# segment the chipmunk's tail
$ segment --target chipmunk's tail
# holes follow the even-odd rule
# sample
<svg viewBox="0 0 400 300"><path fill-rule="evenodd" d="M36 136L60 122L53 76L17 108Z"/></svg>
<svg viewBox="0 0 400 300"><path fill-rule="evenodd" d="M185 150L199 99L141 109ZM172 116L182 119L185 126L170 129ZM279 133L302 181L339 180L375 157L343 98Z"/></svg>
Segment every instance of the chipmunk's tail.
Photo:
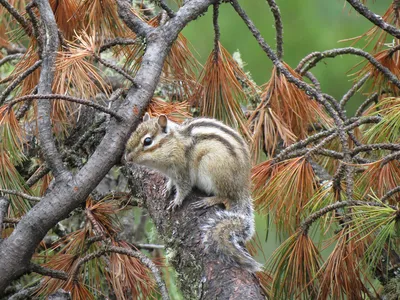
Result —
<svg viewBox="0 0 400 300"><path fill-rule="evenodd" d="M207 251L216 251L220 256L223 261L227 261L247 270L251 272L261 271L261 265L252 258L245 247L245 242L251 239L254 232L254 218L252 208L251 206L248 212L241 213L233 211L221 211L217 213L216 217L210 218L204 226L203 224L203 242Z"/></svg>

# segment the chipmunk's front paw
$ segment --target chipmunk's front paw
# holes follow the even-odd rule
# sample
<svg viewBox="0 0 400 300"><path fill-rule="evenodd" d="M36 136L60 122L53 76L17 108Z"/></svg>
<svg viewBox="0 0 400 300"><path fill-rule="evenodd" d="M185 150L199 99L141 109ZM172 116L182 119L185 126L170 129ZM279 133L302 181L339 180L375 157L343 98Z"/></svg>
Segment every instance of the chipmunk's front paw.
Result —
<svg viewBox="0 0 400 300"><path fill-rule="evenodd" d="M179 205L180 207L181 205L183 201L183 200L178 199L174 199L170 205L169 205L167 209L170 211L174 212L178 207L179 209Z"/></svg>

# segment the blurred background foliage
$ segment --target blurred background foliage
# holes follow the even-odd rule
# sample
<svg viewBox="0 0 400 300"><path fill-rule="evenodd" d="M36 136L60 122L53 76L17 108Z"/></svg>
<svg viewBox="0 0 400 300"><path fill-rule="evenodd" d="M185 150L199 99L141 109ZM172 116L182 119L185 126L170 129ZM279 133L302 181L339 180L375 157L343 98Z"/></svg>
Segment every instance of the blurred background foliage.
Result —
<svg viewBox="0 0 400 300"><path fill-rule="evenodd" d="M284 29L284 54L283 59L293 70L302 58L312 52L352 46L353 41L341 42L339 41L359 36L372 27L371 23L356 12L342 0L321 1L311 0L275 0L281 12ZM245 70L250 72L257 85L262 85L269 80L273 65L256 41L238 15L230 5L221 5L220 10L220 16L219 23L221 31L221 44L232 54L239 49L242 59L246 63ZM364 59L353 55L344 55L333 59L326 59L311 70L321 83L322 91L329 94L339 100L352 85L352 81L355 77L350 69ZM197 59L204 65L213 45L212 9L209 9L205 16L191 23L183 32L190 42L197 53ZM240 1L242 6L263 35L267 43L275 49L275 36L274 19L265 0ZM383 15L391 1L368 1L368 7L375 13ZM348 112L354 112L364 97L360 94L356 94L348 104ZM362 40L353 46L361 48L365 45Z"/></svg>

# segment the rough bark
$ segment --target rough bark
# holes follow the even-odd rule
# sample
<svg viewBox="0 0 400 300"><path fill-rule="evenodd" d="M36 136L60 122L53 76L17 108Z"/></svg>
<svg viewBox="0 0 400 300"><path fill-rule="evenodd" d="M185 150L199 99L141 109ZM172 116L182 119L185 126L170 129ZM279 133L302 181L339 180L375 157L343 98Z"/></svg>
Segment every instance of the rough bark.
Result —
<svg viewBox="0 0 400 300"><path fill-rule="evenodd" d="M202 225L210 218L216 218L216 211L223 208L216 207L199 210L194 210L189 204L201 199L203 195L198 191L193 191L185 200L180 208L173 212L166 210L173 195L168 198L165 192L165 178L157 172L135 165L130 167L129 181L131 190L134 195L143 200L159 234L165 242L169 262L173 265L177 272L181 290L185 299L266 299L257 277L245 270L237 267L227 260L221 259L221 254L217 255L214 249L205 249L202 240Z"/></svg>

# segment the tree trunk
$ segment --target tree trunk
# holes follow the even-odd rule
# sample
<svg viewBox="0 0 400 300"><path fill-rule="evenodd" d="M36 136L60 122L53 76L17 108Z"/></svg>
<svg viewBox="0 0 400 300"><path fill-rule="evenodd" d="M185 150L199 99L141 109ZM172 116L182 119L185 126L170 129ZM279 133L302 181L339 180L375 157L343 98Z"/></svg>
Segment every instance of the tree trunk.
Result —
<svg viewBox="0 0 400 300"><path fill-rule="evenodd" d="M202 225L210 218L216 218L216 212L223 208L215 207L206 209L194 210L189 204L199 200L203 195L198 191L193 191L175 212L171 212L166 209L172 199L172 195L167 199L165 191L165 178L157 172L135 165L130 167L129 184L133 194L137 197L144 200L144 204L153 220L157 230L165 243L169 261L177 272L181 291L185 299L266 299L256 275L234 265L227 260L221 261L220 254L210 247L206 250L202 242Z"/></svg>

